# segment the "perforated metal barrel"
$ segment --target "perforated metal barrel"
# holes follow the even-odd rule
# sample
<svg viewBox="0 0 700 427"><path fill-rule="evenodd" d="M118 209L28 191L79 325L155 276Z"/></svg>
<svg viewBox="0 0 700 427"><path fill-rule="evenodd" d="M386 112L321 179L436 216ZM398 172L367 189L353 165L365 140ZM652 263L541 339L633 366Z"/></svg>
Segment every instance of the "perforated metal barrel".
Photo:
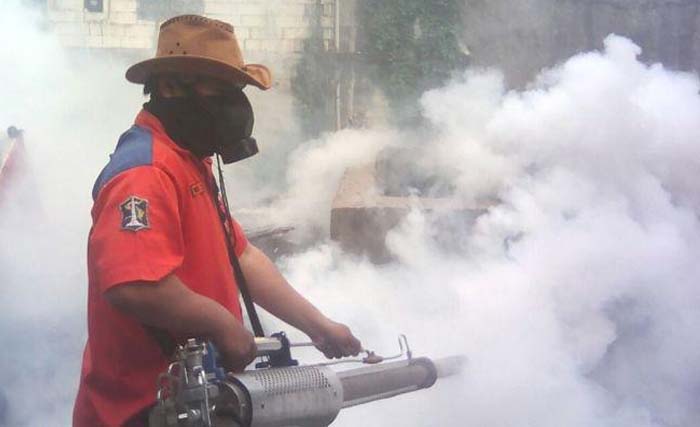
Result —
<svg viewBox="0 0 700 427"><path fill-rule="evenodd" d="M344 400L343 407L349 407L395 396L431 387L436 381L439 376L435 366L431 360L426 358L417 358L407 361L390 362L337 373L343 387Z"/></svg>
<svg viewBox="0 0 700 427"><path fill-rule="evenodd" d="M343 389L337 374L327 367L317 366L306 366L261 370L237 374L230 380L238 383L248 394L250 401L250 427L273 427L294 426L315 427L328 426L334 421L343 404Z"/></svg>

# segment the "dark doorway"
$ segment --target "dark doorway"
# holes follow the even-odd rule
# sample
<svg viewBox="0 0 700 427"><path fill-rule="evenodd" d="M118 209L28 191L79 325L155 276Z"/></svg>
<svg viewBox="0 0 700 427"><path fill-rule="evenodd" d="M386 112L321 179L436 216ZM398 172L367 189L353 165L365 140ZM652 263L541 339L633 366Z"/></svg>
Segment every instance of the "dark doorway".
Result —
<svg viewBox="0 0 700 427"><path fill-rule="evenodd" d="M85 10L89 12L98 13L102 13L104 10L104 5L103 0L85 0L84 3Z"/></svg>

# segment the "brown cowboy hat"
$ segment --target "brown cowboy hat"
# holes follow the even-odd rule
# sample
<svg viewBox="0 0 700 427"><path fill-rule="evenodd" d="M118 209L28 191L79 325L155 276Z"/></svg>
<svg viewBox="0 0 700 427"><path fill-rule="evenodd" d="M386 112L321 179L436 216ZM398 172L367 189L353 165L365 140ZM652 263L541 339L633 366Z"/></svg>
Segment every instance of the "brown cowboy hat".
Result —
<svg viewBox="0 0 700 427"><path fill-rule="evenodd" d="M242 54L232 26L224 22L196 15L183 15L171 19L163 23L160 28L156 57L135 64L126 71L126 78L131 82L144 85L151 76L161 74L184 74L210 77L234 84L250 84L264 90L271 88L272 78L268 68L258 64L244 64Z"/></svg>

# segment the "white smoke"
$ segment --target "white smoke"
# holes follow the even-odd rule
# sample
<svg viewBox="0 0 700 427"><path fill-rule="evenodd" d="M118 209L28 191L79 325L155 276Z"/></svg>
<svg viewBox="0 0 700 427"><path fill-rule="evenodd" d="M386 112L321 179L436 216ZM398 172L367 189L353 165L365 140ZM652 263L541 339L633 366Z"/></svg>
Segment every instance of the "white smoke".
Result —
<svg viewBox="0 0 700 427"><path fill-rule="evenodd" d="M135 60L99 51L69 50L62 48L55 34L48 30L41 11L23 6L21 0L0 1L0 34L6 42L0 44L0 55L3 59L0 68L0 131L11 124L24 129L29 178L13 180L13 198L31 203L3 203L0 212L0 289L0 339L8 350L0 352L0 364L6 367L0 375L0 426L38 426L69 425L78 382L86 329L87 276L86 267L86 242L91 220L90 216L92 184L113 150L119 135L129 127L144 100L139 86L128 83L124 78L125 69ZM230 190L234 206L250 206L278 195L285 179L285 165L289 154L300 141L299 125L292 119L292 98L289 94L248 90L248 94L256 108L256 135L264 154L228 171ZM256 225L256 217L251 217L249 225Z"/></svg>
<svg viewBox="0 0 700 427"><path fill-rule="evenodd" d="M0 336L4 349L0 354L0 363L4 368L0 376L0 393L8 405L0 411L0 426L30 426L69 425L77 386L86 330L86 238L90 222L91 186L119 134L136 113L126 107L140 100L138 87L129 87L121 78L124 64L91 58L85 55L68 56L53 34L41 30L42 20L40 13L20 6L19 1L3 1L0 7L0 55L3 59L0 68L0 127L14 125L25 130L26 159L29 177L15 176L13 183L13 198L4 200L0 214L0 302ZM21 203L7 203L19 199Z"/></svg>
<svg viewBox="0 0 700 427"><path fill-rule="evenodd" d="M646 66L636 59L641 50L626 38L607 37L604 51L579 55L541 75L527 92L507 92L497 72L470 72L447 87L427 93L421 102L435 136L416 162L429 164L453 181L456 197L467 202L495 197L499 200L468 230L463 230L463 250L457 253L441 250L433 237L439 232L430 217L416 210L388 238L388 247L397 255L398 263L378 268L350 258L328 246L286 260L286 273L332 313L344 313L344 320L356 326L367 347L385 346L392 332L406 331L422 354L464 353L470 364L460 380L451 380L420 397L416 395L348 411L337 425L353 425L365 418L378 425L398 422L402 425L553 426L693 426L700 422L697 395L700 384L700 342L695 329L700 320L700 295L697 284L700 228L696 188L700 170L700 101L697 76L667 71L660 65Z"/></svg>
<svg viewBox="0 0 700 427"><path fill-rule="evenodd" d="M329 210L339 182L347 168L373 162L382 149L389 147L396 139L395 132L384 130L353 130L349 129L326 135L323 138L305 143L291 153L287 167L287 181L289 188L270 207L272 221L298 224L306 234L318 228L328 233L329 219Z"/></svg>
<svg viewBox="0 0 700 427"><path fill-rule="evenodd" d="M472 228L460 231L460 250L445 250L436 238L444 223L417 208L386 239L397 261L380 267L343 253L332 242L284 259L281 265L291 281L331 316L352 325L366 346L386 354L394 352L395 334L406 332L416 353L434 356L462 353L470 359L465 374L423 392L350 410L340 415L337 425L550 426L694 426L700 424L700 343L695 328L700 320L700 294L696 286L700 201L694 187L700 170L700 101L697 77L642 64L636 58L640 50L627 39L610 36L603 51L582 54L541 75L526 92L507 92L497 71L469 72L444 88L427 93L421 102L429 130L415 167L439 171L461 203L498 199ZM36 30L37 18L10 0L0 5L0 31L5 39L23 42L1 44L3 85L0 122L25 127L30 160L43 210L38 213L4 211L0 217L1 333L5 349L0 356L0 389L10 403L4 426L69 425L85 334L85 240L90 222L90 187L120 133L129 125L141 101L138 87L123 82L124 62L91 57L78 62L61 50L52 35ZM230 176L229 188L238 206L273 198L276 220L318 230L328 218L332 196L345 167L365 163L386 146L399 147L409 137L399 130L343 131L297 147L298 127L291 125L293 137L286 138L273 118L286 115L274 109L256 109L262 155ZM253 95L254 105L264 105L263 93ZM278 146L285 155L265 157Z"/></svg>

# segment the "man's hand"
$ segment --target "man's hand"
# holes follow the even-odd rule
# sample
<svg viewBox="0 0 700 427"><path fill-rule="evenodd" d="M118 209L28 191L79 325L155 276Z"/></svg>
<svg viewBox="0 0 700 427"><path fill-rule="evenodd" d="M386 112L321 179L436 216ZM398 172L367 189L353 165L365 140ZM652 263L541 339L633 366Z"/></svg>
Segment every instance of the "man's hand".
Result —
<svg viewBox="0 0 700 427"><path fill-rule="evenodd" d="M329 320L326 320L321 326L317 335L311 337L314 344L327 358L339 358L358 355L362 350L362 346L359 340L353 335L351 331L346 325Z"/></svg>
<svg viewBox="0 0 700 427"><path fill-rule="evenodd" d="M291 286L264 253L249 243L240 258L241 267L247 280L253 300L272 314L309 335L316 346L320 350L329 358L336 358L358 354L363 350L360 341L355 338L347 326L330 320Z"/></svg>

